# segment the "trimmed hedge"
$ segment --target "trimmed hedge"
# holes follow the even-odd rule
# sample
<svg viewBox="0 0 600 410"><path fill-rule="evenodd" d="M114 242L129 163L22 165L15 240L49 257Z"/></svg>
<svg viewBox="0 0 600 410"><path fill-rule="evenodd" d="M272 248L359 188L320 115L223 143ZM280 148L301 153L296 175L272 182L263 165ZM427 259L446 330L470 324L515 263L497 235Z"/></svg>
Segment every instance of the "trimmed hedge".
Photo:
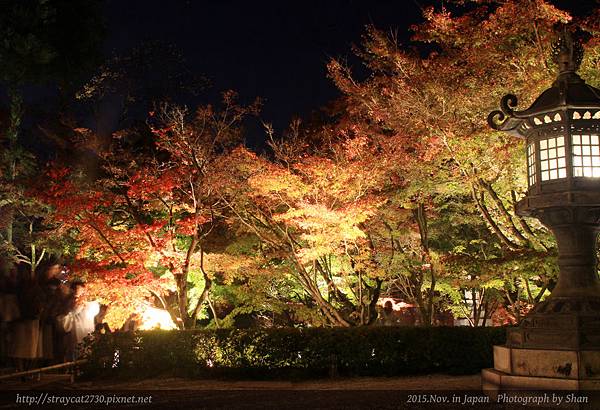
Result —
<svg viewBox="0 0 600 410"><path fill-rule="evenodd" d="M100 335L88 345L86 357L89 361L82 370L88 377L129 377L142 378L166 375L190 377L315 378L335 375L352 376L391 376L432 373L471 374L493 365L492 345L505 344L506 328L434 327L358 327L354 328L315 328L303 329L287 328L265 329L226 329L210 331L153 331Z"/></svg>

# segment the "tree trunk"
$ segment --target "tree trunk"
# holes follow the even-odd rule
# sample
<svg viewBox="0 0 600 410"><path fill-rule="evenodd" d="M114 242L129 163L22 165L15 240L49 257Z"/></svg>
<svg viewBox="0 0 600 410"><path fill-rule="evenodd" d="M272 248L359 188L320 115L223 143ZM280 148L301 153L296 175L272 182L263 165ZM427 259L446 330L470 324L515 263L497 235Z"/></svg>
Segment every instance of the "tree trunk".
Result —
<svg viewBox="0 0 600 410"><path fill-rule="evenodd" d="M425 292L427 300L423 300L422 296L419 296L420 301L419 305L421 310L421 315L423 318L423 323L426 327L432 325L434 321L434 302L436 279L434 268L431 263L431 259L428 236L428 224L426 210L423 203L419 203L417 208L413 211L413 215L418 225L421 243L422 255L422 264L421 269L423 269L428 262L429 266L429 270L431 277L431 281L430 288ZM417 294L422 295L423 291L420 287ZM422 287L423 282L422 278L420 282ZM424 276L421 272L422 277Z"/></svg>
<svg viewBox="0 0 600 410"><path fill-rule="evenodd" d="M189 321L187 310L187 276L182 273L174 275L175 277L177 288L177 301L179 317L179 320L177 324L180 329L185 329L186 325Z"/></svg>
<svg viewBox="0 0 600 410"><path fill-rule="evenodd" d="M17 156L18 136L23 114L22 101L22 97L20 91L14 86L10 86L8 92L10 108L10 112L9 125L6 134L8 140L9 166L8 178L11 183L15 181L17 176ZM13 245L13 236L14 206L10 206L10 213L8 217L9 219L6 224L6 240L9 245Z"/></svg>
<svg viewBox="0 0 600 410"><path fill-rule="evenodd" d="M197 319L200 312L204 303L208 301L210 304L209 296L210 290L212 286L212 281L206 272L203 265L204 259L204 251L201 246L200 251L201 258L200 267L205 282L203 290L194 309L193 313L190 318L190 322L192 322L187 325L190 327L195 328ZM215 323L218 323L218 319L216 317L216 313L213 308L213 315L215 315Z"/></svg>

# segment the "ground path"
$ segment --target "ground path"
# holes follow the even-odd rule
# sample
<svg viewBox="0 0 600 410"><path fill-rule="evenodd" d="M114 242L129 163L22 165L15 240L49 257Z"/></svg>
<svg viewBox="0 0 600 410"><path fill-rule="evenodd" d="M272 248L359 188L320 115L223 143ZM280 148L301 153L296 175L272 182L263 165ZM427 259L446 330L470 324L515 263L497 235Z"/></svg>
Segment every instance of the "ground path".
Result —
<svg viewBox="0 0 600 410"><path fill-rule="evenodd" d="M115 382L108 381L76 383L72 386L79 389L136 390L175 390L179 389L186 390L194 389L205 390L342 390L479 390L481 386L480 374L464 376L430 375L405 377L357 378L345 378L299 381L266 381L244 380L192 380L176 378L152 379L134 382Z"/></svg>
<svg viewBox="0 0 600 410"><path fill-rule="evenodd" d="M26 382L16 381L0 384L0 410L12 408L54 408L49 406L29 406L15 403L16 394L46 394L75 397L107 397L152 396L151 405L113 405L109 408L227 409L381 409L480 409L484 410L520 408L524 406L513 407L469 402L486 398L481 391L480 375L457 376L439 375L420 376L368 378L344 378L298 381L216 380L193 380L178 378L156 378L139 381L123 381L109 380L68 382L64 379L48 377ZM55 408L107 408L110 406L70 405Z"/></svg>

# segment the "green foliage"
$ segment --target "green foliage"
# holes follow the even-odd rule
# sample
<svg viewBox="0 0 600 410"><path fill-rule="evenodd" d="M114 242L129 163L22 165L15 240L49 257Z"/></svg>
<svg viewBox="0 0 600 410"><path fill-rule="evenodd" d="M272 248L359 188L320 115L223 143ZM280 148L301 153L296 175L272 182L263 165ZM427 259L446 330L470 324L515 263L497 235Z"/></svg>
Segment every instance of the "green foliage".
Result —
<svg viewBox="0 0 600 410"><path fill-rule="evenodd" d="M390 227L390 241L397 241L400 246L392 247L390 268L398 274L384 288L391 292L400 292L404 298L422 307L424 275L418 266L431 266L431 281L444 296L453 311L472 310L472 317L491 310L503 299L509 310L519 310L520 301L533 306L556 282L553 270L545 268L554 263L556 247L553 237L537 220L515 215L515 206L527 190L525 162L522 142L507 134L493 131L484 120L503 95L511 93L519 96L519 109L526 107L549 85L556 74L556 67L549 65L548 51L555 38L555 24L571 20L570 16L547 1L512 0L495 2L492 8L482 2L455 2L453 9L431 7L424 10L424 22L413 27L413 49L398 44L397 37L371 27L367 28L362 46L357 51L370 73L361 81L353 78L351 69L342 62L333 60L329 64L329 75L345 95L344 103L353 114L356 124L373 138L379 134L385 141L402 137L403 158L393 161L401 186L395 198L388 195L400 208L414 210L415 203L422 202L427 218L420 223L421 237L427 256L420 261L421 254L409 235L404 235L407 221L400 221L397 228L391 212L385 216ZM585 43L586 57L580 73L593 84L598 80L598 19L596 14L576 22L592 35ZM461 303L468 291L470 302Z"/></svg>
<svg viewBox="0 0 600 410"><path fill-rule="evenodd" d="M345 376L392 376L429 373L470 374L492 365L492 346L505 342L505 328L438 327L434 328L394 327L358 327L354 328L319 328L297 329L290 328L249 330L183 331L156 331L100 335L90 346L84 371L86 377L115 377L142 378L169 375L200 377L241 377L262 378L285 377L324 377L332 372ZM114 360L118 350L118 363Z"/></svg>
<svg viewBox="0 0 600 410"><path fill-rule="evenodd" d="M16 263L28 264L32 275L47 254L69 250L74 244L55 235L53 231L57 227L48 219L49 209L34 198L30 191L39 181L39 167L33 154L24 148L20 136L21 126L25 119L21 89L23 85L55 83L59 89L63 98L76 83L80 75L97 61L102 33L99 1L93 0L73 3L67 0L8 0L0 3L0 82L6 87L9 101L9 116L0 135L0 256Z"/></svg>

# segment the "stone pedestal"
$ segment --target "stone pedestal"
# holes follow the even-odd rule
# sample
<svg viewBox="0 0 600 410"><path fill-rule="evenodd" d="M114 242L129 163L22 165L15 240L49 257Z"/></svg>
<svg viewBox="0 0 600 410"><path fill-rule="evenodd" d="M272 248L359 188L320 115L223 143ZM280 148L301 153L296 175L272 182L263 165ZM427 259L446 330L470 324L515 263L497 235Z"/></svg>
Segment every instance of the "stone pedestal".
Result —
<svg viewBox="0 0 600 410"><path fill-rule="evenodd" d="M596 241L600 227L600 189L577 198L571 191L566 197L547 194L529 196L517 204L517 214L536 217L555 234L559 249L558 262L560 270L558 281L550 296L534 308L517 328L508 329L506 346L494 346L494 368L484 370L482 374L482 384L485 390L491 393L510 390L600 390L600 282L598 275L596 252Z"/></svg>
<svg viewBox="0 0 600 410"><path fill-rule="evenodd" d="M518 328L508 329L506 346L494 346L494 369L485 369L482 373L482 388L492 397L503 391L526 390L534 391L539 390L555 390L585 391L600 390L600 298L590 296L572 297L551 297L537 305L535 309L526 317Z"/></svg>
<svg viewBox="0 0 600 410"><path fill-rule="evenodd" d="M581 351L586 350L600 350L600 297L593 296L575 297L558 297L552 296L537 305L533 311L526 317L518 328L508 329L506 346L514 348Z"/></svg>
<svg viewBox="0 0 600 410"><path fill-rule="evenodd" d="M482 387L491 397L502 391L523 390L553 390L564 390L581 391L600 390L600 350L555 350L516 348L504 346L494 346L494 368L482 370Z"/></svg>

